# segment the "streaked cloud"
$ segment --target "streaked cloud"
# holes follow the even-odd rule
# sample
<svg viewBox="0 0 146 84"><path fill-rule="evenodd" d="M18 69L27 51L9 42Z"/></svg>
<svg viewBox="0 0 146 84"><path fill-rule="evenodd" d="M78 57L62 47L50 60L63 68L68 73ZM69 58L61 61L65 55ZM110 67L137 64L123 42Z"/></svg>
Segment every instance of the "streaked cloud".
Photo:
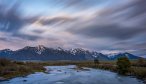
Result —
<svg viewBox="0 0 146 84"><path fill-rule="evenodd" d="M0 0L0 45L1 49L8 48L17 49L26 46L44 45L50 47L55 47L72 48L76 48L80 47L86 49L95 50L109 53L116 52L121 52L125 51L133 53L137 55L144 56L146 55L146 52L144 52L146 40L145 36L146 34L146 7L145 9L146 1L144 0L124 0L120 1L114 0L42 0L44 1L38 0L25 0L21 1L17 0L5 0L4 2Z"/></svg>

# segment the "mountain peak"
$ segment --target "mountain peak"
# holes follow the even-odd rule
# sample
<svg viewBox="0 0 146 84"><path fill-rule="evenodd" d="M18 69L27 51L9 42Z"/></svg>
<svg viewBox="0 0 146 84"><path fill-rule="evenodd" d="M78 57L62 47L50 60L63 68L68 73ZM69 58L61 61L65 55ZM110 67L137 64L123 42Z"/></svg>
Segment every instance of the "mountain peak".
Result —
<svg viewBox="0 0 146 84"><path fill-rule="evenodd" d="M119 58L122 57L127 57L129 59L138 59L139 57L134 55L127 52L123 52L125 53L118 53L106 55L111 59L114 60Z"/></svg>
<svg viewBox="0 0 146 84"><path fill-rule="evenodd" d="M22 49L29 49L30 47L31 46L27 46ZM21 49L20 48L20 50L21 50Z"/></svg>
<svg viewBox="0 0 146 84"><path fill-rule="evenodd" d="M6 53L7 52L12 52L12 50L8 49L3 49L5 50L0 50Z"/></svg>
<svg viewBox="0 0 146 84"><path fill-rule="evenodd" d="M92 60L98 58L100 60L116 60L121 57L125 57L125 56L130 59L138 59L139 57L129 53L128 52L122 53L103 54L96 51L93 51L85 50L81 48L72 49L68 50L65 50L59 47L58 48L58 49L44 47L43 45L39 45L35 47L27 46L21 49L15 51L9 52L11 51L10 49L0 50L0 57L4 57L13 59L18 60Z"/></svg>
<svg viewBox="0 0 146 84"><path fill-rule="evenodd" d="M43 45L38 45L37 47L41 48L45 48L45 46Z"/></svg>
<svg viewBox="0 0 146 84"><path fill-rule="evenodd" d="M38 45L36 48L37 50L35 51L39 54L43 54L41 53L47 48L42 45Z"/></svg>
<svg viewBox="0 0 146 84"><path fill-rule="evenodd" d="M7 49L2 50L5 51L11 51L13 50Z"/></svg>

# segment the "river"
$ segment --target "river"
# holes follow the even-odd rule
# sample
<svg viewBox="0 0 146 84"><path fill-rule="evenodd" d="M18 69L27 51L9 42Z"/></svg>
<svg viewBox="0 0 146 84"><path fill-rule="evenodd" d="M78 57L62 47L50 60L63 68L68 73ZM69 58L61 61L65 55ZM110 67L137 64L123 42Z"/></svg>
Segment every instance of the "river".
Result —
<svg viewBox="0 0 146 84"><path fill-rule="evenodd" d="M79 70L75 69L77 67L73 65L68 65L70 66L46 66L45 68L47 69L46 73L41 72L37 72L33 74L31 74L25 77L18 77L11 79L7 81L0 82L0 84L143 84L142 81L139 80L135 78L132 78L128 76L121 76L113 72L103 70L88 68L84 68L83 70Z"/></svg>

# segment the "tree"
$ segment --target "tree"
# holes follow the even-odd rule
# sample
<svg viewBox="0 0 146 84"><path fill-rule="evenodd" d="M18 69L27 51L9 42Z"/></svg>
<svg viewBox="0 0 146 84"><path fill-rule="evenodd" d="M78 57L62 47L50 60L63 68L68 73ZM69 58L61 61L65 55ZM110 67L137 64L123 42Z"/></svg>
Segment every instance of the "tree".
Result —
<svg viewBox="0 0 146 84"><path fill-rule="evenodd" d="M125 74L130 70L131 64L128 58L126 57L120 57L122 58L118 58L117 63L117 70L119 74L127 75Z"/></svg>
<svg viewBox="0 0 146 84"><path fill-rule="evenodd" d="M96 57L94 60L94 64L99 64L99 61Z"/></svg>

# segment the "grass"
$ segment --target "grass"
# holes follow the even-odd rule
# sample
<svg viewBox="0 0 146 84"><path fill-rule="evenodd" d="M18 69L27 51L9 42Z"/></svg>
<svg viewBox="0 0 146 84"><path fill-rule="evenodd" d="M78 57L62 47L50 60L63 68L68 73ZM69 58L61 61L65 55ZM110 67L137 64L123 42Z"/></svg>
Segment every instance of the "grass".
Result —
<svg viewBox="0 0 146 84"><path fill-rule="evenodd" d="M71 65L77 65L79 68L86 67L100 69L114 71L112 72L117 72L117 68L116 61L100 61L100 64L94 64L94 62L92 61L57 61L53 62L55 61L41 62L21 62L13 61L5 59L0 59L0 77L3 77L7 79L10 78L19 76L23 76L36 72L41 72L45 71L44 65L45 66L54 66ZM134 76L141 79L146 80L146 61L143 62L143 64L139 63L137 60L133 60L132 62L131 60L131 64L132 66L130 70L127 74L128 75Z"/></svg>
<svg viewBox="0 0 146 84"><path fill-rule="evenodd" d="M132 67L132 69L131 74L137 77L138 78L142 79L146 79L146 67Z"/></svg>
<svg viewBox="0 0 146 84"><path fill-rule="evenodd" d="M43 65L49 66L47 65L52 66L57 66L61 65L59 66L66 65L77 65L79 67L86 67L99 69L108 70L110 71L117 72L117 68L116 61L100 61L100 64L94 64L94 62L92 61L59 61L55 62L44 62ZM146 66L145 68L146 64L146 62L145 60L145 64L141 64L140 66L137 60L132 60L130 61L132 66L130 70L127 74L128 75L134 76L141 79L145 80L146 78Z"/></svg>
<svg viewBox="0 0 146 84"><path fill-rule="evenodd" d="M57 66L55 65L59 66L60 64L60 66L65 65L77 65L79 67L86 67L99 69L108 70L113 72L117 72L117 68L116 61L100 61L100 64L94 64L94 62L92 61L59 61L57 62L46 62L42 65ZM127 74L127 75L134 76L140 79L145 80L146 80L146 66L145 68L146 64L146 59L144 63L145 64L142 64L138 63L138 60L132 60L130 61L132 66L131 67L131 68Z"/></svg>
<svg viewBox="0 0 146 84"><path fill-rule="evenodd" d="M45 71L45 68L43 67L44 66L38 63L29 62L23 63L25 62L19 62L13 61L6 59L0 59L0 77L5 77L3 78L7 79L19 76L24 76L32 73L37 72Z"/></svg>

